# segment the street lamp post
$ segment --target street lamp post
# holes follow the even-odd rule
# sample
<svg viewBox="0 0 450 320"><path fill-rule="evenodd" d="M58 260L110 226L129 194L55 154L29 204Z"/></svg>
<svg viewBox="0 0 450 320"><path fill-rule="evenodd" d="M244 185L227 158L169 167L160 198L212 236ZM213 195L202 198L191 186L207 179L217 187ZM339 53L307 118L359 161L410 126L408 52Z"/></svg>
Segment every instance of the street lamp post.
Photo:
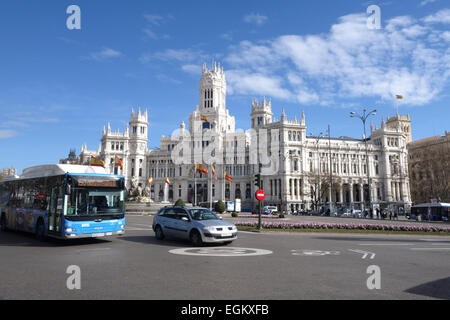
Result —
<svg viewBox="0 0 450 320"><path fill-rule="evenodd" d="M320 162L319 143L321 138L323 138L323 132L320 132L319 136L314 140L316 140L316 144L318 161L318 179L316 187L316 191L317 195L316 200L318 201L318 205L316 203L316 210L318 209L317 206L321 206L320 205L321 199L321 194L320 192L321 188L320 183L321 185L321 173ZM314 136L311 132L310 135L310 136Z"/></svg>
<svg viewBox="0 0 450 320"><path fill-rule="evenodd" d="M378 110L374 110L368 113L366 109L364 109L362 115L358 114L359 113L352 112L350 113L350 117L355 117L359 118L363 122L364 132L364 138L366 157L366 167L368 183L368 196L369 210L371 217L373 217L372 210L371 188L370 172L369 161L367 140L366 129L366 120L367 120L369 116L375 116L377 111Z"/></svg>
<svg viewBox="0 0 450 320"><path fill-rule="evenodd" d="M285 177L288 173L287 171L286 160L288 157L291 158L291 154L290 151L288 151L284 154L283 155L283 164ZM282 183L281 187L280 185L280 194L281 198L280 199L281 205L283 208L283 189L286 189L282 186L286 184L285 183ZM286 198L286 206L282 209L282 213L284 208L284 212L287 216L287 204L288 206L287 196L288 190L285 190Z"/></svg>
<svg viewBox="0 0 450 320"><path fill-rule="evenodd" d="M333 193L333 183L332 172L333 174L332 167L332 163L331 144L331 129L329 124L328 127L328 131L329 147L329 151L330 169L329 167L330 175L329 194L329 206L330 216L334 213L333 209L332 197Z"/></svg>

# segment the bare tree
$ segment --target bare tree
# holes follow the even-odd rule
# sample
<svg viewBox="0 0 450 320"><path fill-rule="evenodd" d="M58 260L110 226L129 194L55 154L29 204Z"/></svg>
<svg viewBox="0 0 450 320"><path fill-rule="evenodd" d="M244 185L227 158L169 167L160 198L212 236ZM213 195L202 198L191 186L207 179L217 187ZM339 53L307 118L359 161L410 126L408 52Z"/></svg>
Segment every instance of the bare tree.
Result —
<svg viewBox="0 0 450 320"><path fill-rule="evenodd" d="M320 177L316 171L312 171L306 174L306 178L310 186L310 188L305 196L310 196L312 204L316 211L318 210L321 204L325 202L325 201L329 195L330 181L330 176L326 174ZM332 194L336 194L339 190L339 186L343 180L339 177L334 175L331 177L332 181Z"/></svg>
<svg viewBox="0 0 450 320"><path fill-rule="evenodd" d="M413 202L418 203L426 203L433 199L443 202L450 202L450 148L444 144L438 144L416 151L419 152L419 160L414 158L410 163L410 174L411 194Z"/></svg>

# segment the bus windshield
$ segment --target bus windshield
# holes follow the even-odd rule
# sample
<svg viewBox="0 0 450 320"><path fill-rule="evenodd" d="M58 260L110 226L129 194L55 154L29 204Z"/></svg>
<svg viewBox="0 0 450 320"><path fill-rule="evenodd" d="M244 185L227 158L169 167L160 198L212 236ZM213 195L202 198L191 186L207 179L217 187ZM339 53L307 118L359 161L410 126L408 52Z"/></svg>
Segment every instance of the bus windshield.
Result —
<svg viewBox="0 0 450 320"><path fill-rule="evenodd" d="M123 190L118 190L91 188L73 188L70 195L68 197L66 216L90 216L109 215L124 214L124 199L125 195Z"/></svg>

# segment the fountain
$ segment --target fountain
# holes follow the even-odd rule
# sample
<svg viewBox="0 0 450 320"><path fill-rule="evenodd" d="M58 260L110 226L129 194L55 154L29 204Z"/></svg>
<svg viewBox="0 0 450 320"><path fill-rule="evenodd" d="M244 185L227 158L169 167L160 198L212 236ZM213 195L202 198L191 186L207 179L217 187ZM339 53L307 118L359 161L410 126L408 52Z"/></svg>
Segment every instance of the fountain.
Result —
<svg viewBox="0 0 450 320"><path fill-rule="evenodd" d="M167 183L165 183L164 188L164 195L162 203L171 203L168 200L169 187Z"/></svg>

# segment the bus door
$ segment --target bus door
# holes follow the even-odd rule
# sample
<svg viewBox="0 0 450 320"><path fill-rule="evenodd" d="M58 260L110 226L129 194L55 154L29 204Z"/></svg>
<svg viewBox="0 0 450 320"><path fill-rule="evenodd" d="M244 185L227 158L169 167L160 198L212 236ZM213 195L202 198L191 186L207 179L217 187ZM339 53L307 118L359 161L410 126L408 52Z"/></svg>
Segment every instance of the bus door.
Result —
<svg viewBox="0 0 450 320"><path fill-rule="evenodd" d="M49 214L48 231L52 233L61 233L61 226L63 207L63 200L62 191L60 187L52 187L51 192L50 204L49 209Z"/></svg>

